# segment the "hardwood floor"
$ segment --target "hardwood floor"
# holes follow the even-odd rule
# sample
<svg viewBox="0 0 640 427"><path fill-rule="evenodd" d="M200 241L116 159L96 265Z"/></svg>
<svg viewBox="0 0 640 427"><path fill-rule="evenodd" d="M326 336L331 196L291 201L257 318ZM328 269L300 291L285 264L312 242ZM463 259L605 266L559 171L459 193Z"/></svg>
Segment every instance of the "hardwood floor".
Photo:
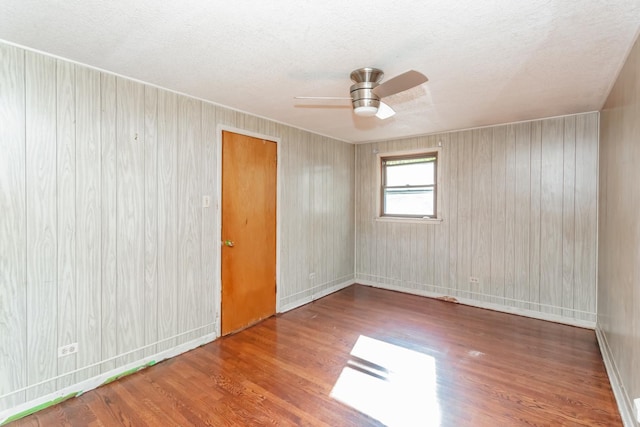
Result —
<svg viewBox="0 0 640 427"><path fill-rule="evenodd" d="M211 425L218 426L284 425L341 426L397 425L444 426L596 426L622 425L593 331L394 292L355 285L313 303L269 319L235 335L229 336L17 421L14 426L92 425L169 426Z"/></svg>

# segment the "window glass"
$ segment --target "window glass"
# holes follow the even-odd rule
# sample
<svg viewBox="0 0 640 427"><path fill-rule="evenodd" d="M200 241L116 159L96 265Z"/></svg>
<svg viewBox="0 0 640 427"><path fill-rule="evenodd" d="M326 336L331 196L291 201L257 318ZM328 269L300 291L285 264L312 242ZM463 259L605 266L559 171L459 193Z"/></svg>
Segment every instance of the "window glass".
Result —
<svg viewBox="0 0 640 427"><path fill-rule="evenodd" d="M415 217L427 217L436 218L436 184L437 153L423 153L403 156L395 156L381 157L381 209L382 216Z"/></svg>
<svg viewBox="0 0 640 427"><path fill-rule="evenodd" d="M384 195L385 215L420 216L434 216L434 191L430 188L423 188L421 189L386 189Z"/></svg>
<svg viewBox="0 0 640 427"><path fill-rule="evenodd" d="M387 181L386 186L425 185L433 185L435 180L434 167L434 161L415 163L395 165L387 163L386 172Z"/></svg>

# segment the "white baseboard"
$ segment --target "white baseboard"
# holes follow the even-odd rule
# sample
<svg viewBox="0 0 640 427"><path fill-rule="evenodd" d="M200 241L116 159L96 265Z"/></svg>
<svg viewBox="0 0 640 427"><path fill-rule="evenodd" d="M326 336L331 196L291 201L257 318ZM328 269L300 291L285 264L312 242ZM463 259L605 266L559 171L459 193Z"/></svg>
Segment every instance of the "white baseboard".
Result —
<svg viewBox="0 0 640 427"><path fill-rule="evenodd" d="M596 322L576 319L516 307L510 307L494 303L479 301L467 298L454 297L457 302L465 305L527 317L589 329L595 329ZM384 289L422 296L433 298L441 298L451 296L446 294L416 289L412 289L360 279L356 279L354 283L358 283L369 286Z"/></svg>
<svg viewBox="0 0 640 427"><path fill-rule="evenodd" d="M214 332L193 340L125 365L77 383L41 397L29 401L12 408L0 412L0 425L23 417L60 402L69 398L77 396L123 376L127 375L183 353L215 340L217 336Z"/></svg>
<svg viewBox="0 0 640 427"><path fill-rule="evenodd" d="M304 305L345 288L357 282L353 279L348 280L328 288L323 289L318 292L291 303L279 307L278 312L283 313Z"/></svg>
<svg viewBox="0 0 640 427"><path fill-rule="evenodd" d="M634 421L632 403L630 398L623 384L605 335L604 331L597 325L595 329L597 339L612 389L625 427L636 427L638 424Z"/></svg>

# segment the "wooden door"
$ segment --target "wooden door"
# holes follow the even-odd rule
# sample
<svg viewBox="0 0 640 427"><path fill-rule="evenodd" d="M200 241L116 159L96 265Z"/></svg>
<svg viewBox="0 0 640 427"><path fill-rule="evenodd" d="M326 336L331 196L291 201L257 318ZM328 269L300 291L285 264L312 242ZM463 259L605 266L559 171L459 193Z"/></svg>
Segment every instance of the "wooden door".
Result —
<svg viewBox="0 0 640 427"><path fill-rule="evenodd" d="M240 330L274 314L276 297L276 174L277 151L275 142L260 139L225 131L223 133L222 152L222 268L221 330L223 335Z"/></svg>

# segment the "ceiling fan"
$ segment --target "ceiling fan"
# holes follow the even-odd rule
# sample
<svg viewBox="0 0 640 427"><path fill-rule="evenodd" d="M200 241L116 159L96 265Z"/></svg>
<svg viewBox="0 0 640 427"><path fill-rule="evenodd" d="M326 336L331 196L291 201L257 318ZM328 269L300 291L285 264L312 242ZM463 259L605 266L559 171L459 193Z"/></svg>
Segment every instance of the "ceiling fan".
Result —
<svg viewBox="0 0 640 427"><path fill-rule="evenodd" d="M428 77L417 71L411 70L396 76L383 83L380 83L384 76L383 70L367 67L354 70L350 75L351 80L355 83L350 87L350 97L312 96L298 96L294 99L323 100L351 100L355 115L366 117L375 116L381 119L385 119L394 115L395 111L388 105L381 101L382 98L399 93L412 88L428 81Z"/></svg>

